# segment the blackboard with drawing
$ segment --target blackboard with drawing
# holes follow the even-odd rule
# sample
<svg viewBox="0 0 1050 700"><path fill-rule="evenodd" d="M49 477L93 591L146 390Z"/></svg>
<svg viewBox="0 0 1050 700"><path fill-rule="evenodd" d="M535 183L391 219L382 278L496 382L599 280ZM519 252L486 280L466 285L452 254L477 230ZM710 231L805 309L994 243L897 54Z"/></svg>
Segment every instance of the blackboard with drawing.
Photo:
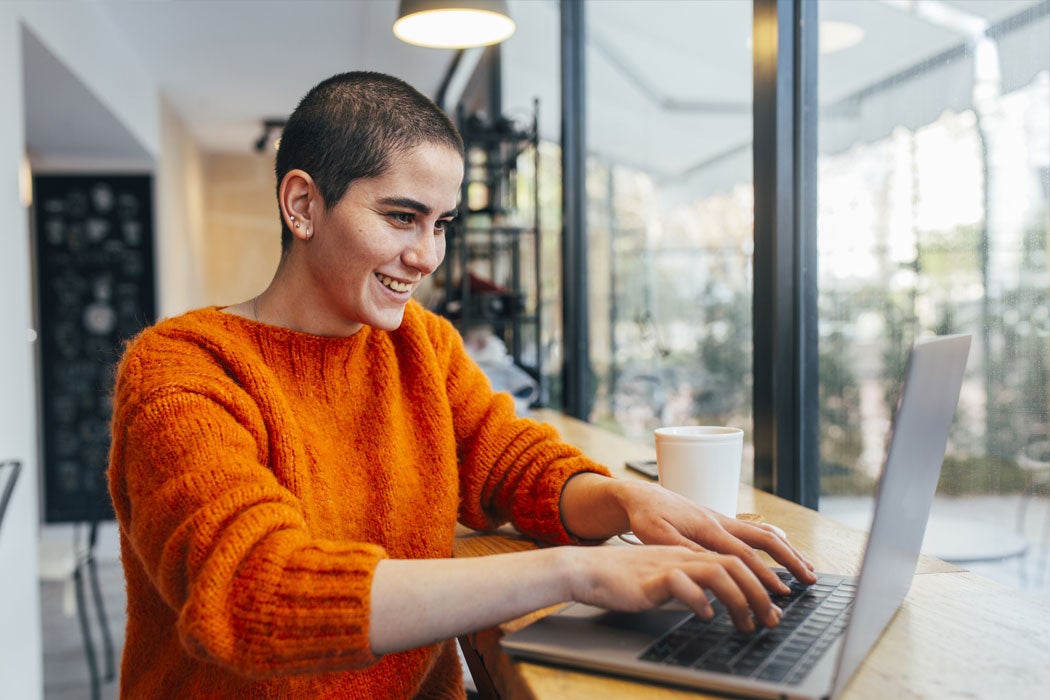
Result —
<svg viewBox="0 0 1050 700"><path fill-rule="evenodd" d="M152 179L149 175L77 175L40 175L34 178L34 213L40 394L45 521L50 522L97 521L114 517L105 478L110 440L111 398L114 369L125 341L155 319L153 242Z"/></svg>

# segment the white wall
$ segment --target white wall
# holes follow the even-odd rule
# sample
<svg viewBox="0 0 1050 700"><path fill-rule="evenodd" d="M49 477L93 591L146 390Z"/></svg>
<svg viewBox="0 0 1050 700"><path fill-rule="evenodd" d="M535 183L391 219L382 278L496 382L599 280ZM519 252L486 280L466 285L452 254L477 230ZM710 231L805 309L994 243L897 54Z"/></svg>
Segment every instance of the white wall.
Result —
<svg viewBox="0 0 1050 700"><path fill-rule="evenodd" d="M204 173L203 156L181 119L165 101L161 99L161 140L163 156L158 162L155 175L156 247L158 306L158 317L168 317L204 304L204 284L202 279L206 247L204 243Z"/></svg>
<svg viewBox="0 0 1050 700"><path fill-rule="evenodd" d="M27 334L32 324L32 285L28 210L19 201L18 170L26 151L23 32L24 26L74 75L79 83L119 122L141 150L156 163L157 259L160 282L158 286L160 310L166 313L196 305L201 285L197 281L203 216L200 153L174 114L162 109L158 87L107 14L93 2L0 2L0 92L5 106L0 111L0 222L0 298L0 459L21 459L23 470L0 535L0 696L22 700L40 700L43 696L42 650L40 626L39 572L40 500L35 355ZM71 169L108 170L115 164L102 156L77 159ZM47 153L47 146L34 156L37 164L63 163L62 154Z"/></svg>
<svg viewBox="0 0 1050 700"><path fill-rule="evenodd" d="M0 298L0 372L0 459L16 458L23 462L22 472L0 532L0 672L0 686L5 697L32 699L42 697L42 670L39 592L37 576L37 477L34 367L27 333L30 323L28 216L18 197L18 172L24 149L21 42L17 7L0 2L0 94L4 95L5 108L0 111L0 221L4 222L0 229Z"/></svg>
<svg viewBox="0 0 1050 700"><path fill-rule="evenodd" d="M155 81L105 9L92 2L21 2L13 3L22 21L62 63L122 124L147 153L155 155L160 152L160 128L158 90Z"/></svg>

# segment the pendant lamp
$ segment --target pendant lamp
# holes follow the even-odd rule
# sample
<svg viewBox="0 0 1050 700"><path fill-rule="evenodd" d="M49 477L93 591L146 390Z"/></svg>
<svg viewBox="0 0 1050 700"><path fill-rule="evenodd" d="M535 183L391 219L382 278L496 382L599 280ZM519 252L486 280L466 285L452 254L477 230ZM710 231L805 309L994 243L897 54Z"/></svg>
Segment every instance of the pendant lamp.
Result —
<svg viewBox="0 0 1050 700"><path fill-rule="evenodd" d="M401 0L398 20L394 23L393 32L400 40L416 45L434 48L465 48L495 44L505 40L515 32L516 24L509 16L506 0Z"/></svg>

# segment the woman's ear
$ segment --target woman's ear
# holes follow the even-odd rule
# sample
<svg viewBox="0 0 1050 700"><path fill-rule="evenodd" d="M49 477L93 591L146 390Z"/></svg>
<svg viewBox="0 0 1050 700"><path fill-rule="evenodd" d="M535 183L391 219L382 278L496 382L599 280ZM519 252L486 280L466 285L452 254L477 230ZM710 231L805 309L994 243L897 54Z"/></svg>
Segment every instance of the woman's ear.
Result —
<svg viewBox="0 0 1050 700"><path fill-rule="evenodd" d="M314 233L316 221L317 205L320 201L320 196L315 183L310 175L302 170L294 169L286 173L281 182L279 192L279 202L285 222L294 237L303 240L309 240Z"/></svg>

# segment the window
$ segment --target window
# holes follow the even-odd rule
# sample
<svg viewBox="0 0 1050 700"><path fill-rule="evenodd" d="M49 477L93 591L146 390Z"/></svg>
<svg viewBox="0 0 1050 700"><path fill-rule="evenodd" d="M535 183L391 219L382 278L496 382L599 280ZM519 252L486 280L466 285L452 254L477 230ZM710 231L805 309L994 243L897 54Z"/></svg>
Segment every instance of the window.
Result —
<svg viewBox="0 0 1050 700"><path fill-rule="evenodd" d="M744 2L628 2L592 0L586 3L587 67L587 190L590 365L592 374L591 422L651 444L654 427L672 424L730 424L751 432L751 256L752 252L751 129L751 4ZM745 445L744 474L750 474L749 447Z"/></svg>
<svg viewBox="0 0 1050 700"><path fill-rule="evenodd" d="M926 541L926 551L1014 585L1048 584L1044 522L1049 514L1044 481L1050 478L1050 305L1048 175L1050 163L1050 30L1046 3L1021 1L902 3L820 2L818 211L820 448L821 510L863 527L870 516L870 495L877 476L908 349L914 339L931 334L973 333L974 343Z"/></svg>

